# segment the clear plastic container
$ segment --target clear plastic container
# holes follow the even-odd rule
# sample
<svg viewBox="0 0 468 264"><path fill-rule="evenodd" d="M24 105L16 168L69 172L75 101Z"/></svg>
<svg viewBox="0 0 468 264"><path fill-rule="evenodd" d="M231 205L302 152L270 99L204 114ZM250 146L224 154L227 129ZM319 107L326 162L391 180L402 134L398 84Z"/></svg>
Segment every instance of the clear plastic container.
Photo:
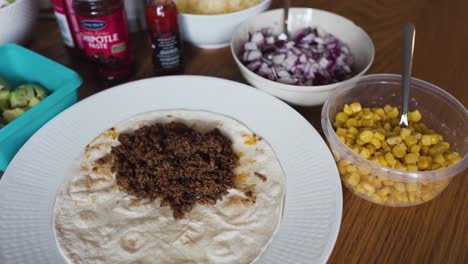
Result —
<svg viewBox="0 0 468 264"><path fill-rule="evenodd" d="M382 107L387 104L400 107L401 101L400 93L401 85L401 75L385 74L376 74L361 77L352 86L337 90L326 102L323 107L321 121L324 132L337 164L343 184L354 193L367 200L380 204L390 206L410 206L420 204L433 199L445 189L453 177L462 172L468 167L468 111L458 100L437 86L421 80L413 78L411 82L411 90L410 111L418 109L423 117L423 122L437 133L443 135L445 141L450 142L450 148L460 153L461 161L448 167L430 171L418 171L413 172L394 169L386 167L365 158L356 153L339 139L332 125L337 112L342 111L344 105L357 101L364 107ZM349 179L354 171L353 180Z"/></svg>

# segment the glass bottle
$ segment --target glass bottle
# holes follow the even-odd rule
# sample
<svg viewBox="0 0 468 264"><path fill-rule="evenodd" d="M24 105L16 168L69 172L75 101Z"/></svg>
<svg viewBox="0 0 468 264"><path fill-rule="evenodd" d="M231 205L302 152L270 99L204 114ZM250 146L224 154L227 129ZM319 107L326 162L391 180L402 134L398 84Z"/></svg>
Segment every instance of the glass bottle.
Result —
<svg viewBox="0 0 468 264"><path fill-rule="evenodd" d="M155 73L157 75L166 75L179 74L183 71L183 66L182 62L183 56L182 42L180 36L177 14L177 8L174 2L170 0L145 0L145 10L148 33L152 49L152 57Z"/></svg>
<svg viewBox="0 0 468 264"><path fill-rule="evenodd" d="M84 51L88 58L93 64L101 78L108 83L113 84L124 82L129 78L132 69L133 61L133 57L131 53L129 33L123 0L74 0L73 7L77 16L83 43Z"/></svg>

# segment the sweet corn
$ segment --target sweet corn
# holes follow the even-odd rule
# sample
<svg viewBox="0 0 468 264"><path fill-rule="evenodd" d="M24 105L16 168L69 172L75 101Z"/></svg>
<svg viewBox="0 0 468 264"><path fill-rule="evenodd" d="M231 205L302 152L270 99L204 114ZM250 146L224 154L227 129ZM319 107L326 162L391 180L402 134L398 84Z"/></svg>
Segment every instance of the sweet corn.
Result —
<svg viewBox="0 0 468 264"><path fill-rule="evenodd" d="M363 147L360 152L359 154L363 157L367 159L371 156L371 151L367 148Z"/></svg>
<svg viewBox="0 0 468 264"><path fill-rule="evenodd" d="M361 112L362 108L361 104L357 102L353 102L351 105L351 106L353 113L356 113Z"/></svg>
<svg viewBox="0 0 468 264"><path fill-rule="evenodd" d="M358 173L354 172L350 174L348 180L348 184L352 186L357 186L355 185L359 184L360 180L360 175Z"/></svg>
<svg viewBox="0 0 468 264"><path fill-rule="evenodd" d="M374 136L374 132L370 130L363 130L359 135L359 139L366 143L369 143L372 139Z"/></svg>
<svg viewBox="0 0 468 264"><path fill-rule="evenodd" d="M421 122L422 116L420 112L416 110L408 114L410 125L406 127L399 127L399 108L388 105L374 108L364 107L356 101L352 103L344 105L342 112L338 112L335 117L336 135L355 152L367 159L371 160L382 165L405 171L417 171L434 170L451 165L462 160L460 154L450 150L450 144L445 141L442 136L437 134ZM400 182L375 176L360 167L353 165L349 160L339 160L337 165L344 184L366 198L377 203L401 204L406 203L418 203L431 199L446 187L448 181L421 183L412 182L408 183ZM340 158L335 155L336 160Z"/></svg>
<svg viewBox="0 0 468 264"><path fill-rule="evenodd" d="M419 156L413 153L408 153L404 158L405 163L408 164L416 164L419 160Z"/></svg>
<svg viewBox="0 0 468 264"><path fill-rule="evenodd" d="M337 128L336 133L338 136L346 136L347 134L347 130L343 128L339 127L341 128Z"/></svg>
<svg viewBox="0 0 468 264"><path fill-rule="evenodd" d="M413 111L410 111L408 114L408 118L409 122L417 122L421 121L422 117L421 113L417 110Z"/></svg>
<svg viewBox="0 0 468 264"><path fill-rule="evenodd" d="M342 112L340 112L336 114L335 120L340 121L344 123L349 117L346 113Z"/></svg>
<svg viewBox="0 0 468 264"><path fill-rule="evenodd" d="M421 147L420 145L414 145L410 147L410 152L418 155L419 157L420 153Z"/></svg>
<svg viewBox="0 0 468 264"><path fill-rule="evenodd" d="M388 137L387 140L386 140L389 145L395 145L401 143L402 141L401 137L397 136L391 136L393 137Z"/></svg>
<svg viewBox="0 0 468 264"><path fill-rule="evenodd" d="M405 157L406 153L405 149L400 145L397 145L392 148L392 153L395 157L400 158L401 158Z"/></svg>
<svg viewBox="0 0 468 264"><path fill-rule="evenodd" d="M385 161L386 159L387 163L391 165L392 167L395 166L396 162L397 162L393 155L389 152L388 152L384 154L385 158Z"/></svg>
<svg viewBox="0 0 468 264"><path fill-rule="evenodd" d="M421 140L421 144L424 146L430 146L432 145L431 141L432 143L431 136L429 135L422 135Z"/></svg>
<svg viewBox="0 0 468 264"><path fill-rule="evenodd" d="M350 105L346 104L345 103L343 110L343 112L349 116L351 116L353 113L352 107Z"/></svg>
<svg viewBox="0 0 468 264"><path fill-rule="evenodd" d="M427 156L424 156L420 157L417 163L417 165L421 170L425 170L431 167L432 163L432 158Z"/></svg>
<svg viewBox="0 0 468 264"><path fill-rule="evenodd" d="M400 137L404 140L409 136L411 135L412 131L410 129L406 128L401 128L400 131Z"/></svg>
<svg viewBox="0 0 468 264"><path fill-rule="evenodd" d="M353 127L359 126L358 125L358 121L354 118L350 118L346 120L345 123L348 128Z"/></svg>
<svg viewBox="0 0 468 264"><path fill-rule="evenodd" d="M394 184L394 186L397 191L402 192L406 191L406 188L404 183L398 182Z"/></svg>
<svg viewBox="0 0 468 264"><path fill-rule="evenodd" d="M411 135L407 136L404 140L406 145L408 146L412 146L417 144L418 140L414 135Z"/></svg>
<svg viewBox="0 0 468 264"><path fill-rule="evenodd" d="M382 146L381 141L374 137L374 138L371 139L369 143L373 145L376 149L380 149Z"/></svg>

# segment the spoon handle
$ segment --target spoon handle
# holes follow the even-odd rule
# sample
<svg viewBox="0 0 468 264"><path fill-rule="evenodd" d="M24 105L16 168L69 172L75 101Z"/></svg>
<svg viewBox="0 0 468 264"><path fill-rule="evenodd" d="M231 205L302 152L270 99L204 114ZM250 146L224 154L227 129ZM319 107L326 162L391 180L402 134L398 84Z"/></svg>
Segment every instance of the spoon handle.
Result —
<svg viewBox="0 0 468 264"><path fill-rule="evenodd" d="M288 26L289 12L290 0L284 0L284 8L283 25L283 32L289 39Z"/></svg>
<svg viewBox="0 0 468 264"><path fill-rule="evenodd" d="M408 122L407 118L409 101L410 93L410 83L412 67L413 53L414 49L415 33L415 27L412 23L408 23L404 25L403 38L403 65L402 88L402 104L400 125L404 126L408 126Z"/></svg>

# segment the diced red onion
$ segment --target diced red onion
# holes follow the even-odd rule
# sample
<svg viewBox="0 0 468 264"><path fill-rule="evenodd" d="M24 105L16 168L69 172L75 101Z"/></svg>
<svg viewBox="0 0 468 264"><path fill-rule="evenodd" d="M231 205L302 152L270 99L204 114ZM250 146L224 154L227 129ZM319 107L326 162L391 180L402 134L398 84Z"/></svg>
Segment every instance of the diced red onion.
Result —
<svg viewBox="0 0 468 264"><path fill-rule="evenodd" d="M306 28L298 32L287 42L279 40L272 34L273 30L270 28L266 28L249 34L249 41L243 45L244 50L240 57L243 63L252 71L266 78L286 84L305 85L321 85L339 82L351 78L353 74L351 66L354 61L348 46L332 35L324 32L317 28Z"/></svg>

